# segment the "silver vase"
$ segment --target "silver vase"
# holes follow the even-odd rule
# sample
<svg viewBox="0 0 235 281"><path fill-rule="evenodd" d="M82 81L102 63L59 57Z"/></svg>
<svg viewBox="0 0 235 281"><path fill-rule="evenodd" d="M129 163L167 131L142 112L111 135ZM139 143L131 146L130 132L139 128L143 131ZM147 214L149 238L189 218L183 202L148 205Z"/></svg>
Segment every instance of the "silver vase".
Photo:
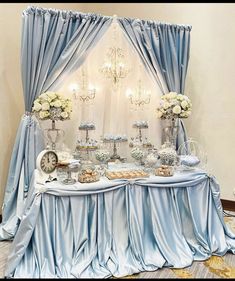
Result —
<svg viewBox="0 0 235 281"><path fill-rule="evenodd" d="M64 130L56 128L55 125L55 120L52 120L52 127L43 131L45 131L44 134L47 141L47 145L49 145L52 150L56 150L56 147L58 143L62 141L65 134Z"/></svg>

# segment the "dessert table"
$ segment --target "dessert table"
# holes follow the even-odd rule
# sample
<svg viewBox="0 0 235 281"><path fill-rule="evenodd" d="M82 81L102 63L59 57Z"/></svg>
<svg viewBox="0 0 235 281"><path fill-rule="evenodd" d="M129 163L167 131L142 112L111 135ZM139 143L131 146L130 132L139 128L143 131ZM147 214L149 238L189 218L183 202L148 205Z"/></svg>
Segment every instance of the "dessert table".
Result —
<svg viewBox="0 0 235 281"><path fill-rule="evenodd" d="M110 180L103 178L98 182L86 184L63 185L56 181L44 184L40 183L40 178L35 170L21 222L12 244L4 277L15 278L105 278L113 276L119 277L143 271L153 271L163 267L182 268L191 265L193 261L207 260L212 254L222 256L228 251L235 253L235 235L224 223L222 207L220 200L220 188L214 177L201 170L177 172L171 177L150 176L150 178L130 180Z"/></svg>

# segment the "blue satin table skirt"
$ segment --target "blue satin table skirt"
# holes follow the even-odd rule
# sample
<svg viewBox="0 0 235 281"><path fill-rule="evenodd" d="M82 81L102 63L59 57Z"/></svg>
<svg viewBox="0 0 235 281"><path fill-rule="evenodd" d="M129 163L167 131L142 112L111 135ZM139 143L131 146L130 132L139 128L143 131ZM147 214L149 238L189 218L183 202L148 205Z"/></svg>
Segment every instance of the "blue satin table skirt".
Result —
<svg viewBox="0 0 235 281"><path fill-rule="evenodd" d="M38 181L37 170L34 174L21 222L12 244L5 273L5 277L20 278L95 278L120 277L143 271L153 271L163 267L182 268L191 265L194 260L198 261L207 259L212 255L222 256L228 251L235 253L235 236L224 222L222 208L220 200L220 188L214 177L207 175L204 171L196 170L192 172L177 173L172 177L157 177L153 176L147 179L110 181L105 179L95 183L86 184L62 185L57 182L43 184Z"/></svg>

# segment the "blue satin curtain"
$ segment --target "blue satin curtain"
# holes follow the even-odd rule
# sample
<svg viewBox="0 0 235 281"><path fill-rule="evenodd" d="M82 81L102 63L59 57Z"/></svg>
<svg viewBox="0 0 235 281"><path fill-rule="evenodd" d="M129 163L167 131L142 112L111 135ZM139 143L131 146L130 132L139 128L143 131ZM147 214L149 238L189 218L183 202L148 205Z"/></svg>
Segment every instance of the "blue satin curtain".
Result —
<svg viewBox="0 0 235 281"><path fill-rule="evenodd" d="M178 25L162 23L137 19L122 18L118 18L118 21L121 27L134 48L140 56L141 59L148 71L158 84L163 94L172 91L183 94L185 85L185 80L188 66L190 45L190 36L191 26L185 25ZM182 121L180 119L179 132L177 140L177 147L182 143L187 140L186 131Z"/></svg>
<svg viewBox="0 0 235 281"><path fill-rule="evenodd" d="M83 62L90 51L106 31L111 23L112 18L94 14L85 14L76 12L55 10L56 9L46 9L35 7L28 7L23 13L22 33L21 44L21 66L22 80L26 114L22 118L19 127L11 159L3 206L3 220L0 226L0 240L13 238L21 215L21 210L24 203L24 198L27 194L29 184L35 165L35 161L38 154L43 148L43 140L37 120L30 113L35 99L42 93L48 90L55 90L68 74L79 67ZM19 189L22 190L19 196Z"/></svg>

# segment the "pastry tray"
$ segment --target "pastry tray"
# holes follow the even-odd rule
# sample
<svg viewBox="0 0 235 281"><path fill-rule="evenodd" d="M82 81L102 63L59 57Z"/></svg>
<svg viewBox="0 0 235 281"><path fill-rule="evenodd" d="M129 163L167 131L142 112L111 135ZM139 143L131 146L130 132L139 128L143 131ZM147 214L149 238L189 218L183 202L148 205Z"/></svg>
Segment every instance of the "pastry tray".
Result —
<svg viewBox="0 0 235 281"><path fill-rule="evenodd" d="M140 178L144 178L149 177L149 174L145 172L142 170L122 170L118 171L106 171L106 177L111 180L116 179L125 179Z"/></svg>

